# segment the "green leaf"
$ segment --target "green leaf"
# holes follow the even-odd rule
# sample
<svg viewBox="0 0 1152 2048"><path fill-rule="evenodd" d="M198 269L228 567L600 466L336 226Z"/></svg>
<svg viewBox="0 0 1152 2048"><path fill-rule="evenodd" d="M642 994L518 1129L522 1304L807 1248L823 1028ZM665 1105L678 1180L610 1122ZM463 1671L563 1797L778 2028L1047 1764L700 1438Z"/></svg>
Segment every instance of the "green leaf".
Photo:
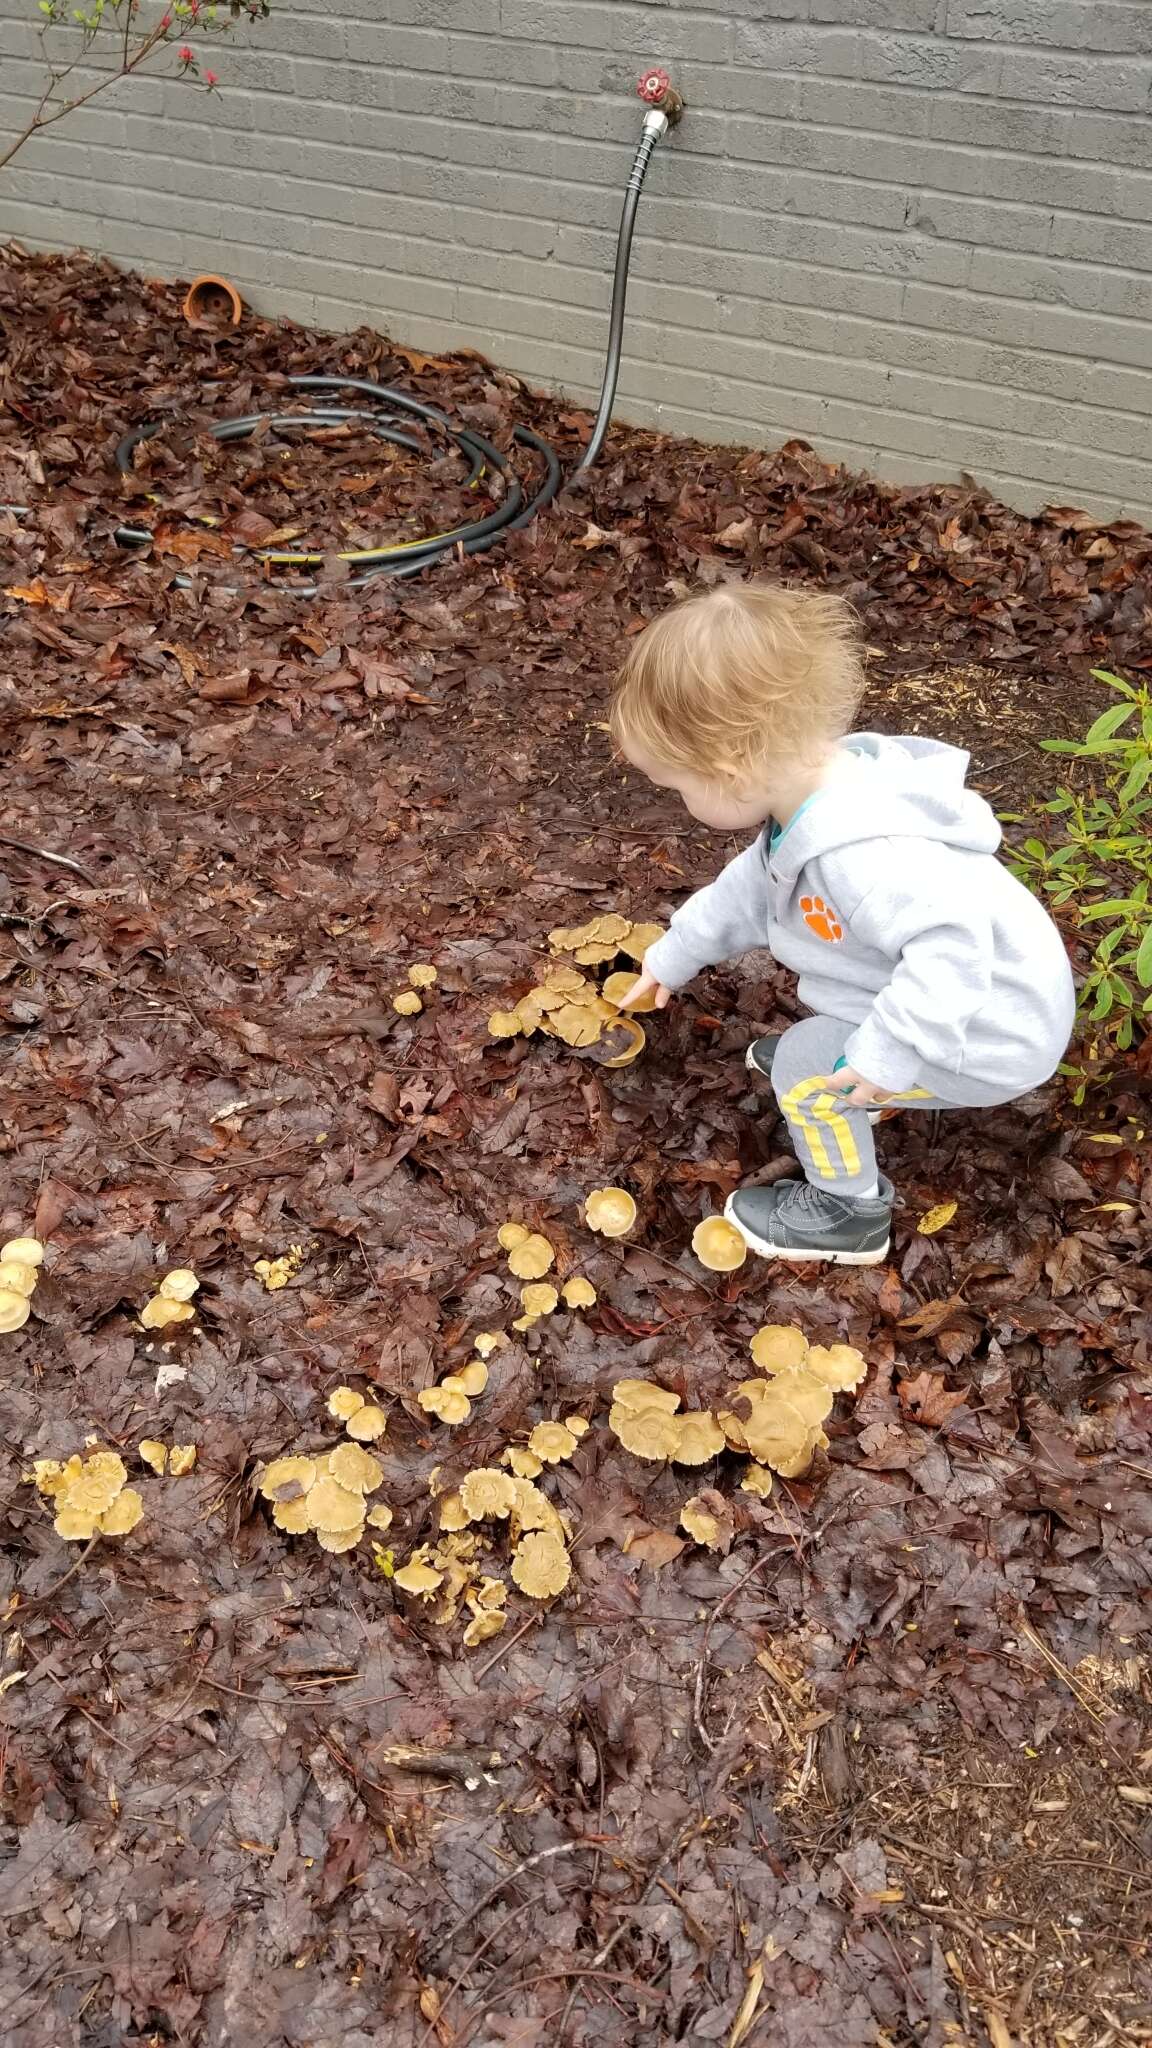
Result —
<svg viewBox="0 0 1152 2048"><path fill-rule="evenodd" d="M1111 738L1132 715L1132 704L1121 704L1108 707L1090 726L1085 736L1085 744L1089 746L1100 740Z"/></svg>
<svg viewBox="0 0 1152 2048"><path fill-rule="evenodd" d="M1118 1049L1126 1051L1131 1047L1134 1037L1134 1019L1130 1013L1123 1017L1118 1027L1116 1035L1116 1042Z"/></svg>
<svg viewBox="0 0 1152 2048"><path fill-rule="evenodd" d="M1084 922L1106 916L1124 915L1134 907L1133 899L1120 899L1116 898L1096 904L1083 910L1081 914Z"/></svg>
<svg viewBox="0 0 1152 2048"><path fill-rule="evenodd" d="M1090 1013L1091 1021L1100 1022L1110 1014L1113 1006L1114 996L1111 978L1105 974L1101 979L1097 989L1096 998Z"/></svg>
<svg viewBox="0 0 1152 2048"><path fill-rule="evenodd" d="M1139 794L1152 776L1152 753L1135 762L1118 792L1120 802L1126 804Z"/></svg>
<svg viewBox="0 0 1152 2048"><path fill-rule="evenodd" d="M1137 951L1134 966L1137 978L1143 988L1152 985L1152 921L1146 927Z"/></svg>
<svg viewBox="0 0 1152 2048"><path fill-rule="evenodd" d="M1053 753L1072 755L1078 755L1083 751L1080 743L1061 740L1044 740L1040 743L1043 750Z"/></svg>
<svg viewBox="0 0 1152 2048"><path fill-rule="evenodd" d="M1102 669L1093 669L1091 673L1095 679L1118 691L1130 700L1135 701L1138 693L1124 680L1109 671Z"/></svg>
<svg viewBox="0 0 1152 2048"><path fill-rule="evenodd" d="M1047 858L1047 850L1043 842L1034 838L1029 838L1023 842L1023 851L1031 856L1034 860L1043 861Z"/></svg>

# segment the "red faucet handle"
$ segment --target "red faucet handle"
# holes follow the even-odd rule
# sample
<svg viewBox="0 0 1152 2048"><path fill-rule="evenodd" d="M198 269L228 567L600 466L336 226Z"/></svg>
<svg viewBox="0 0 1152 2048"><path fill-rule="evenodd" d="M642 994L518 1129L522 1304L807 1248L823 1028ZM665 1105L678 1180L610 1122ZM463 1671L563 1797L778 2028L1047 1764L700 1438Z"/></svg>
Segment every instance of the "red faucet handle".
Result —
<svg viewBox="0 0 1152 2048"><path fill-rule="evenodd" d="M636 88L638 97L652 107L659 106L671 89L671 81L666 71L659 67L654 67L642 75Z"/></svg>

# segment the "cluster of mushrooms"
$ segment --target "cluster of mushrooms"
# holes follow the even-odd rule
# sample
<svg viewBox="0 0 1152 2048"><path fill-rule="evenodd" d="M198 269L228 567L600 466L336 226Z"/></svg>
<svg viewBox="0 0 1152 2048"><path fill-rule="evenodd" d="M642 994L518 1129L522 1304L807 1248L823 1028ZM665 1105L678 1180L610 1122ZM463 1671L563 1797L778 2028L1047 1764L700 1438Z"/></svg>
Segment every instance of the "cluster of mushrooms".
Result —
<svg viewBox="0 0 1152 2048"><path fill-rule="evenodd" d="M663 926L637 923L611 912L591 919L582 926L552 930L548 939L552 960L537 982L510 1010L493 1012L488 1021L489 1034L498 1038L512 1038L542 1032L580 1050L597 1044L609 1028L613 1034L611 1055L602 1060L605 1066L620 1067L633 1063L645 1044L645 1031L632 1014L623 1014L618 1006L636 982L636 971L619 970L608 975L601 987L581 969L609 964L622 954L640 966L647 949L663 936ZM649 1010L655 1006L649 999L638 1007Z"/></svg>
<svg viewBox="0 0 1152 2048"><path fill-rule="evenodd" d="M435 985L438 978L437 969L431 964L415 964L408 968L407 978L409 986L392 996L392 1007L400 1016L411 1016L419 1014L423 1008L423 993Z"/></svg>

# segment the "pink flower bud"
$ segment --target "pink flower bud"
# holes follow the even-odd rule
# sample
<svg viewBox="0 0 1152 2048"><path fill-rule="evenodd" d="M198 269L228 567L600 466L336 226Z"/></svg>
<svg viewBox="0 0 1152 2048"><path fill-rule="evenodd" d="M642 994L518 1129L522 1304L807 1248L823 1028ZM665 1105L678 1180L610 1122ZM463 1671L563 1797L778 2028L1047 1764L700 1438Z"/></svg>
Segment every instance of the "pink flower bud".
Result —
<svg viewBox="0 0 1152 2048"><path fill-rule="evenodd" d="M159 32L166 32L171 26L172 22L172 18L170 14L165 14L162 18L159 24Z"/></svg>
<svg viewBox="0 0 1152 2048"><path fill-rule="evenodd" d="M202 74L203 83L209 88L217 86L219 82L217 74L210 70L205 70Z"/></svg>
<svg viewBox="0 0 1152 2048"><path fill-rule="evenodd" d="M185 44L180 47L177 54L180 62L185 65L189 65L195 61L193 48Z"/></svg>

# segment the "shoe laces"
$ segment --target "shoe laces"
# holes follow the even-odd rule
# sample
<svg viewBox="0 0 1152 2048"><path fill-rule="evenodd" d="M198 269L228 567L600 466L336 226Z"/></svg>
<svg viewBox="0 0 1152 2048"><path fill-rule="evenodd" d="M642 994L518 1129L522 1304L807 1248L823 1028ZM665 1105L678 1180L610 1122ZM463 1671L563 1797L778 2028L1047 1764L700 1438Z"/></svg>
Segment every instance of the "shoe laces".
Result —
<svg viewBox="0 0 1152 2048"><path fill-rule="evenodd" d="M778 1201L778 1209L783 1219L791 1225L803 1227L826 1227L834 1214L831 1206L837 1198L829 1191L816 1188L806 1181L789 1183L781 1189Z"/></svg>

